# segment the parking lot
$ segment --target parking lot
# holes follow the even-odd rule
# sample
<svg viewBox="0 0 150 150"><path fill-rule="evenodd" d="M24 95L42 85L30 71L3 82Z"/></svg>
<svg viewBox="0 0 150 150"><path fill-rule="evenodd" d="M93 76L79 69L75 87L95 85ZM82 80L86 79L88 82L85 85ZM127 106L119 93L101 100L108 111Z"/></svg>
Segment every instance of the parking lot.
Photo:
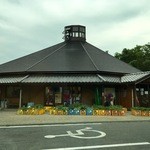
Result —
<svg viewBox="0 0 150 150"><path fill-rule="evenodd" d="M101 149L99 148L108 149L129 149L133 150L144 149L150 149L150 126L148 121L142 122L117 122L89 123L67 124L35 125L13 126L0 126L0 150L27 150L25 149L33 150L47 150L58 149L62 150L62 149L66 150L85 149Z"/></svg>

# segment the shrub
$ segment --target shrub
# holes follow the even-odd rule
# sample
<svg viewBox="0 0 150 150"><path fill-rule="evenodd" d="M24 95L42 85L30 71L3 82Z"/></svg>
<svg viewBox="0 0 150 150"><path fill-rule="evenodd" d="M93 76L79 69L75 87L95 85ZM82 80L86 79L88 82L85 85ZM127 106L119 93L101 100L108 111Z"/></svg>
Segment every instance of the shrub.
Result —
<svg viewBox="0 0 150 150"><path fill-rule="evenodd" d="M33 106L33 108L38 109L43 109L45 107L41 104L37 104Z"/></svg>
<svg viewBox="0 0 150 150"><path fill-rule="evenodd" d="M112 110L122 110L123 107L120 105L112 105L114 106L109 106L109 109Z"/></svg>

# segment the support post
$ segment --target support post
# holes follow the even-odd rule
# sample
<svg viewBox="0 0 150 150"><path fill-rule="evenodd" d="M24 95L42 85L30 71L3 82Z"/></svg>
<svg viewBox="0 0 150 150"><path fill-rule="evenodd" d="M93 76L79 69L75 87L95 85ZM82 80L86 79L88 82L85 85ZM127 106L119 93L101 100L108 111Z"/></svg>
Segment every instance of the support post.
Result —
<svg viewBox="0 0 150 150"><path fill-rule="evenodd" d="M19 108L21 108L22 102L22 89L20 89L20 95L19 104Z"/></svg>
<svg viewBox="0 0 150 150"><path fill-rule="evenodd" d="M133 107L136 107L137 105L136 98L137 100L136 89L136 84L134 84L133 89Z"/></svg>
<svg viewBox="0 0 150 150"><path fill-rule="evenodd" d="M134 89L133 87L134 91L134 108L136 106L140 106L140 104L136 90L136 84L134 84Z"/></svg>

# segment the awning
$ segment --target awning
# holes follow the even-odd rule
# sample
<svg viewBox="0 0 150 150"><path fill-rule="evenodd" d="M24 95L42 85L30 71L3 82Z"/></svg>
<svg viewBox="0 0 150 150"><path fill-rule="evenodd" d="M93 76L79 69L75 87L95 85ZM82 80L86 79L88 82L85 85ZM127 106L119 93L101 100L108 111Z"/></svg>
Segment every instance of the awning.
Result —
<svg viewBox="0 0 150 150"><path fill-rule="evenodd" d="M42 74L44 75L28 75L16 76L18 75L10 76L1 76L0 79L0 84L4 84L19 83L133 83L137 83L142 81L148 78L150 78L150 71L146 72L142 72L130 74L125 75L121 77L112 75L108 75L92 74L66 74L48 75Z"/></svg>
<svg viewBox="0 0 150 150"><path fill-rule="evenodd" d="M102 78L101 80L97 75L32 75L22 81L22 83L96 83L103 82Z"/></svg>
<svg viewBox="0 0 150 150"><path fill-rule="evenodd" d="M104 81L102 82L115 83L121 83L121 77L117 76L113 76L103 75L98 75L99 77L100 78Z"/></svg>
<svg viewBox="0 0 150 150"><path fill-rule="evenodd" d="M34 75L18 76L1 77L0 78L0 83L101 83L105 82L112 83L120 83L120 78L118 77L104 76L104 75L102 76L98 74L95 75L91 74L71 74L69 75Z"/></svg>
<svg viewBox="0 0 150 150"><path fill-rule="evenodd" d="M77 74L75 75L38 75L30 76L22 81L22 83L102 83L106 82L111 83L120 83L120 77L112 76L106 76L102 75L102 76L98 74L94 75L92 74L86 75L88 74L83 74L81 75Z"/></svg>
<svg viewBox="0 0 150 150"><path fill-rule="evenodd" d="M121 83L134 82L139 82L137 81L141 82L142 80L146 80L145 79L150 77L150 71L146 71L148 72L141 72L129 74L125 75L126 76L121 77Z"/></svg>
<svg viewBox="0 0 150 150"><path fill-rule="evenodd" d="M0 84L4 84L15 83L19 83L28 76L23 76L25 75L21 76L16 76L18 75L14 76L4 76L0 77Z"/></svg>

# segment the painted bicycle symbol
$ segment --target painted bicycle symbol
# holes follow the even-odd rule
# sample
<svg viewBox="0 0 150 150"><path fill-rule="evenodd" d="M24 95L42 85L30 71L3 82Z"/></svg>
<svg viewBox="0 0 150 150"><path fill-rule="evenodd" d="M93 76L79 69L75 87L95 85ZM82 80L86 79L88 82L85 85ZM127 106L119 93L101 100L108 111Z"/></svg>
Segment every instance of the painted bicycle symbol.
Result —
<svg viewBox="0 0 150 150"><path fill-rule="evenodd" d="M101 138L107 135L106 134L106 133L103 132L98 130L94 130L90 127L86 127L86 128L78 130L76 130L76 133L72 133L71 131L67 131L66 130L67 134L53 135L47 135L43 137L47 138L51 138L62 137L69 136L74 138L85 139L92 139ZM89 137L86 136L85 138L84 134L85 136L84 132L91 132L98 133L98 135L96 136L87 136Z"/></svg>

